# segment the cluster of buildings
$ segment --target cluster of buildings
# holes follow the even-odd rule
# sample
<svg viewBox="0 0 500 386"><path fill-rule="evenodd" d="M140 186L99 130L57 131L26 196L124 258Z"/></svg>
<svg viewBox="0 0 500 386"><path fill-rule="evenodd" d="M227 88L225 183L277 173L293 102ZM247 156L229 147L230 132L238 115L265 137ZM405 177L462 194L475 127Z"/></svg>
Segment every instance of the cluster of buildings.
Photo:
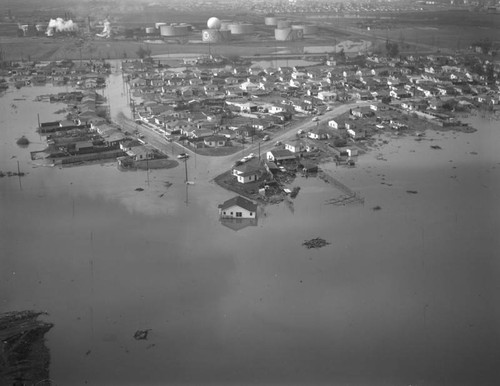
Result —
<svg viewBox="0 0 500 386"><path fill-rule="evenodd" d="M5 83L13 85L18 88L30 85L42 85L46 84L63 85L69 84L85 89L96 89L105 87L106 78L110 71L110 65L104 61L99 60L95 61L82 61L62 60L55 62L35 62L31 61L21 62L14 62L6 66L0 70L0 79L5 79Z"/></svg>
<svg viewBox="0 0 500 386"><path fill-rule="evenodd" d="M482 61L475 56L467 57L441 56L409 57L396 59L374 56L362 56L342 59L338 56L327 59L323 64L307 67L293 67L263 68L252 65L229 68L203 68L187 66L184 71L162 67L154 62L124 62L124 70L127 74L133 95L143 100L142 105L136 107L140 118L160 130L167 136L178 133L194 147L213 146L227 146L228 141L262 139L294 118L322 114L331 104L359 101L390 104L401 109L428 115L443 125L453 120L453 111L463 109L482 106L493 109L498 108L500 100L498 81L499 67L487 61Z"/></svg>

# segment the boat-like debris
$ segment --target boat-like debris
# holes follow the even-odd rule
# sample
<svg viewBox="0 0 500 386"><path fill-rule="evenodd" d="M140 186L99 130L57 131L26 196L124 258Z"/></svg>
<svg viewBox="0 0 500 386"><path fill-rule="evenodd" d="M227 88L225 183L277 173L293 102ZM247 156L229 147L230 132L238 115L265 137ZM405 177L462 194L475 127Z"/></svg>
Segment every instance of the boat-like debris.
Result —
<svg viewBox="0 0 500 386"><path fill-rule="evenodd" d="M330 243L325 240L321 238L317 237L309 240L306 240L302 245L309 249L314 248L320 248L330 244Z"/></svg>

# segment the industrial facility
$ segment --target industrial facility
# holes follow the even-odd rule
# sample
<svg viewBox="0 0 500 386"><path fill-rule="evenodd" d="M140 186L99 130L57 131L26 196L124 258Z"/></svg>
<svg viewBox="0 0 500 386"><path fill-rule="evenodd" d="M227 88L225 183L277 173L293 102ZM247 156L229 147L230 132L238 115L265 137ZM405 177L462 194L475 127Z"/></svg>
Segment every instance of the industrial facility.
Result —
<svg viewBox="0 0 500 386"><path fill-rule="evenodd" d="M270 14L267 14L260 22L235 16L233 20L214 17L207 18L206 27L195 24L158 21L149 25L119 26L111 26L110 17L92 24L89 16L76 22L59 18L51 19L47 22L41 21L34 23L18 23L17 36L43 36L50 37L80 34L88 34L96 38L137 39L177 40L186 43L194 43L198 42L215 44L222 43L248 41L298 41L315 35L319 33L317 25Z"/></svg>

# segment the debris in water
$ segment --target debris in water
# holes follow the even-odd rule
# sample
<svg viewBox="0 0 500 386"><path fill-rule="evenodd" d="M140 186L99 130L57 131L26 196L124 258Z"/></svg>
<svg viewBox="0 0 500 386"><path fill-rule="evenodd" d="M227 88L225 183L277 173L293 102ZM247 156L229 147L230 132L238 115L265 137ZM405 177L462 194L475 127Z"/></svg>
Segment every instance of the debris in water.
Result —
<svg viewBox="0 0 500 386"><path fill-rule="evenodd" d="M164 184L166 188L168 188L172 186L173 184L173 183L169 181L165 181L165 182Z"/></svg>
<svg viewBox="0 0 500 386"><path fill-rule="evenodd" d="M406 192L409 194L416 194L419 192L415 190L407 190Z"/></svg>
<svg viewBox="0 0 500 386"><path fill-rule="evenodd" d="M381 207L377 205L378 206L373 207L372 210L377 211L383 209Z"/></svg>
<svg viewBox="0 0 500 386"><path fill-rule="evenodd" d="M147 340L148 334L151 329L148 329L144 330L137 330L134 335L134 338L137 340Z"/></svg>
<svg viewBox="0 0 500 386"><path fill-rule="evenodd" d="M291 192L290 195L291 198L295 198L298 194L300 190L300 187L294 187Z"/></svg>
<svg viewBox="0 0 500 386"><path fill-rule="evenodd" d="M314 248L320 248L330 244L330 243L323 239L318 237L319 238L315 238L308 240L306 240L302 245L307 246L305 247L309 249Z"/></svg>
<svg viewBox="0 0 500 386"><path fill-rule="evenodd" d="M144 191L144 189L142 188L136 188L135 191Z"/></svg>
<svg viewBox="0 0 500 386"><path fill-rule="evenodd" d="M24 146L30 145L29 144L30 142L24 135L22 136L16 141L17 145Z"/></svg>
<svg viewBox="0 0 500 386"><path fill-rule="evenodd" d="M430 147L433 149L438 150L443 149L438 145L431 145Z"/></svg>

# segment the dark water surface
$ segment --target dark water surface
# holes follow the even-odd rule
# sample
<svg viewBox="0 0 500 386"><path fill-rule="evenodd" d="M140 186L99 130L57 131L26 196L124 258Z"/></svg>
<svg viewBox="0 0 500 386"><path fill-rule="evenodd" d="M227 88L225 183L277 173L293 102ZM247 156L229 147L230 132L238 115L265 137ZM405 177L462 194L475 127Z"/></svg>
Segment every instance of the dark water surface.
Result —
<svg viewBox="0 0 500 386"><path fill-rule="evenodd" d="M257 224L236 232L218 223L217 205L233 195L204 180L204 164L190 170L197 182L186 190L183 167L161 171L143 172L119 172L114 164L61 168L38 167L29 158L29 151L44 147L35 143L24 149L18 148L14 140L23 134L36 143L36 112L44 121L59 118L52 113L62 106L31 101L48 90L28 87L0 97L0 170L17 171L17 160L28 175L19 181L14 177L0 179L0 311L31 309L47 311L55 326L47 336L51 354L51 376L57 385L144 385L180 383L386 385L498 385L500 380L500 311L499 292L500 158L497 151L500 140L498 123L476 118L477 134L427 133L434 141L415 142L412 138L399 138L361 158L356 169L331 169L333 174L365 197L365 205L338 207L324 202L340 193L319 179L299 179L294 183L302 188L292 208L284 204L264 208ZM302 241L321 236L332 244L320 249L304 249ZM151 329L148 340L139 342L132 337L137 329ZM439 144L443 150L431 150L430 144ZM388 161L376 160L378 152ZM26 101L12 101L25 95Z"/></svg>

